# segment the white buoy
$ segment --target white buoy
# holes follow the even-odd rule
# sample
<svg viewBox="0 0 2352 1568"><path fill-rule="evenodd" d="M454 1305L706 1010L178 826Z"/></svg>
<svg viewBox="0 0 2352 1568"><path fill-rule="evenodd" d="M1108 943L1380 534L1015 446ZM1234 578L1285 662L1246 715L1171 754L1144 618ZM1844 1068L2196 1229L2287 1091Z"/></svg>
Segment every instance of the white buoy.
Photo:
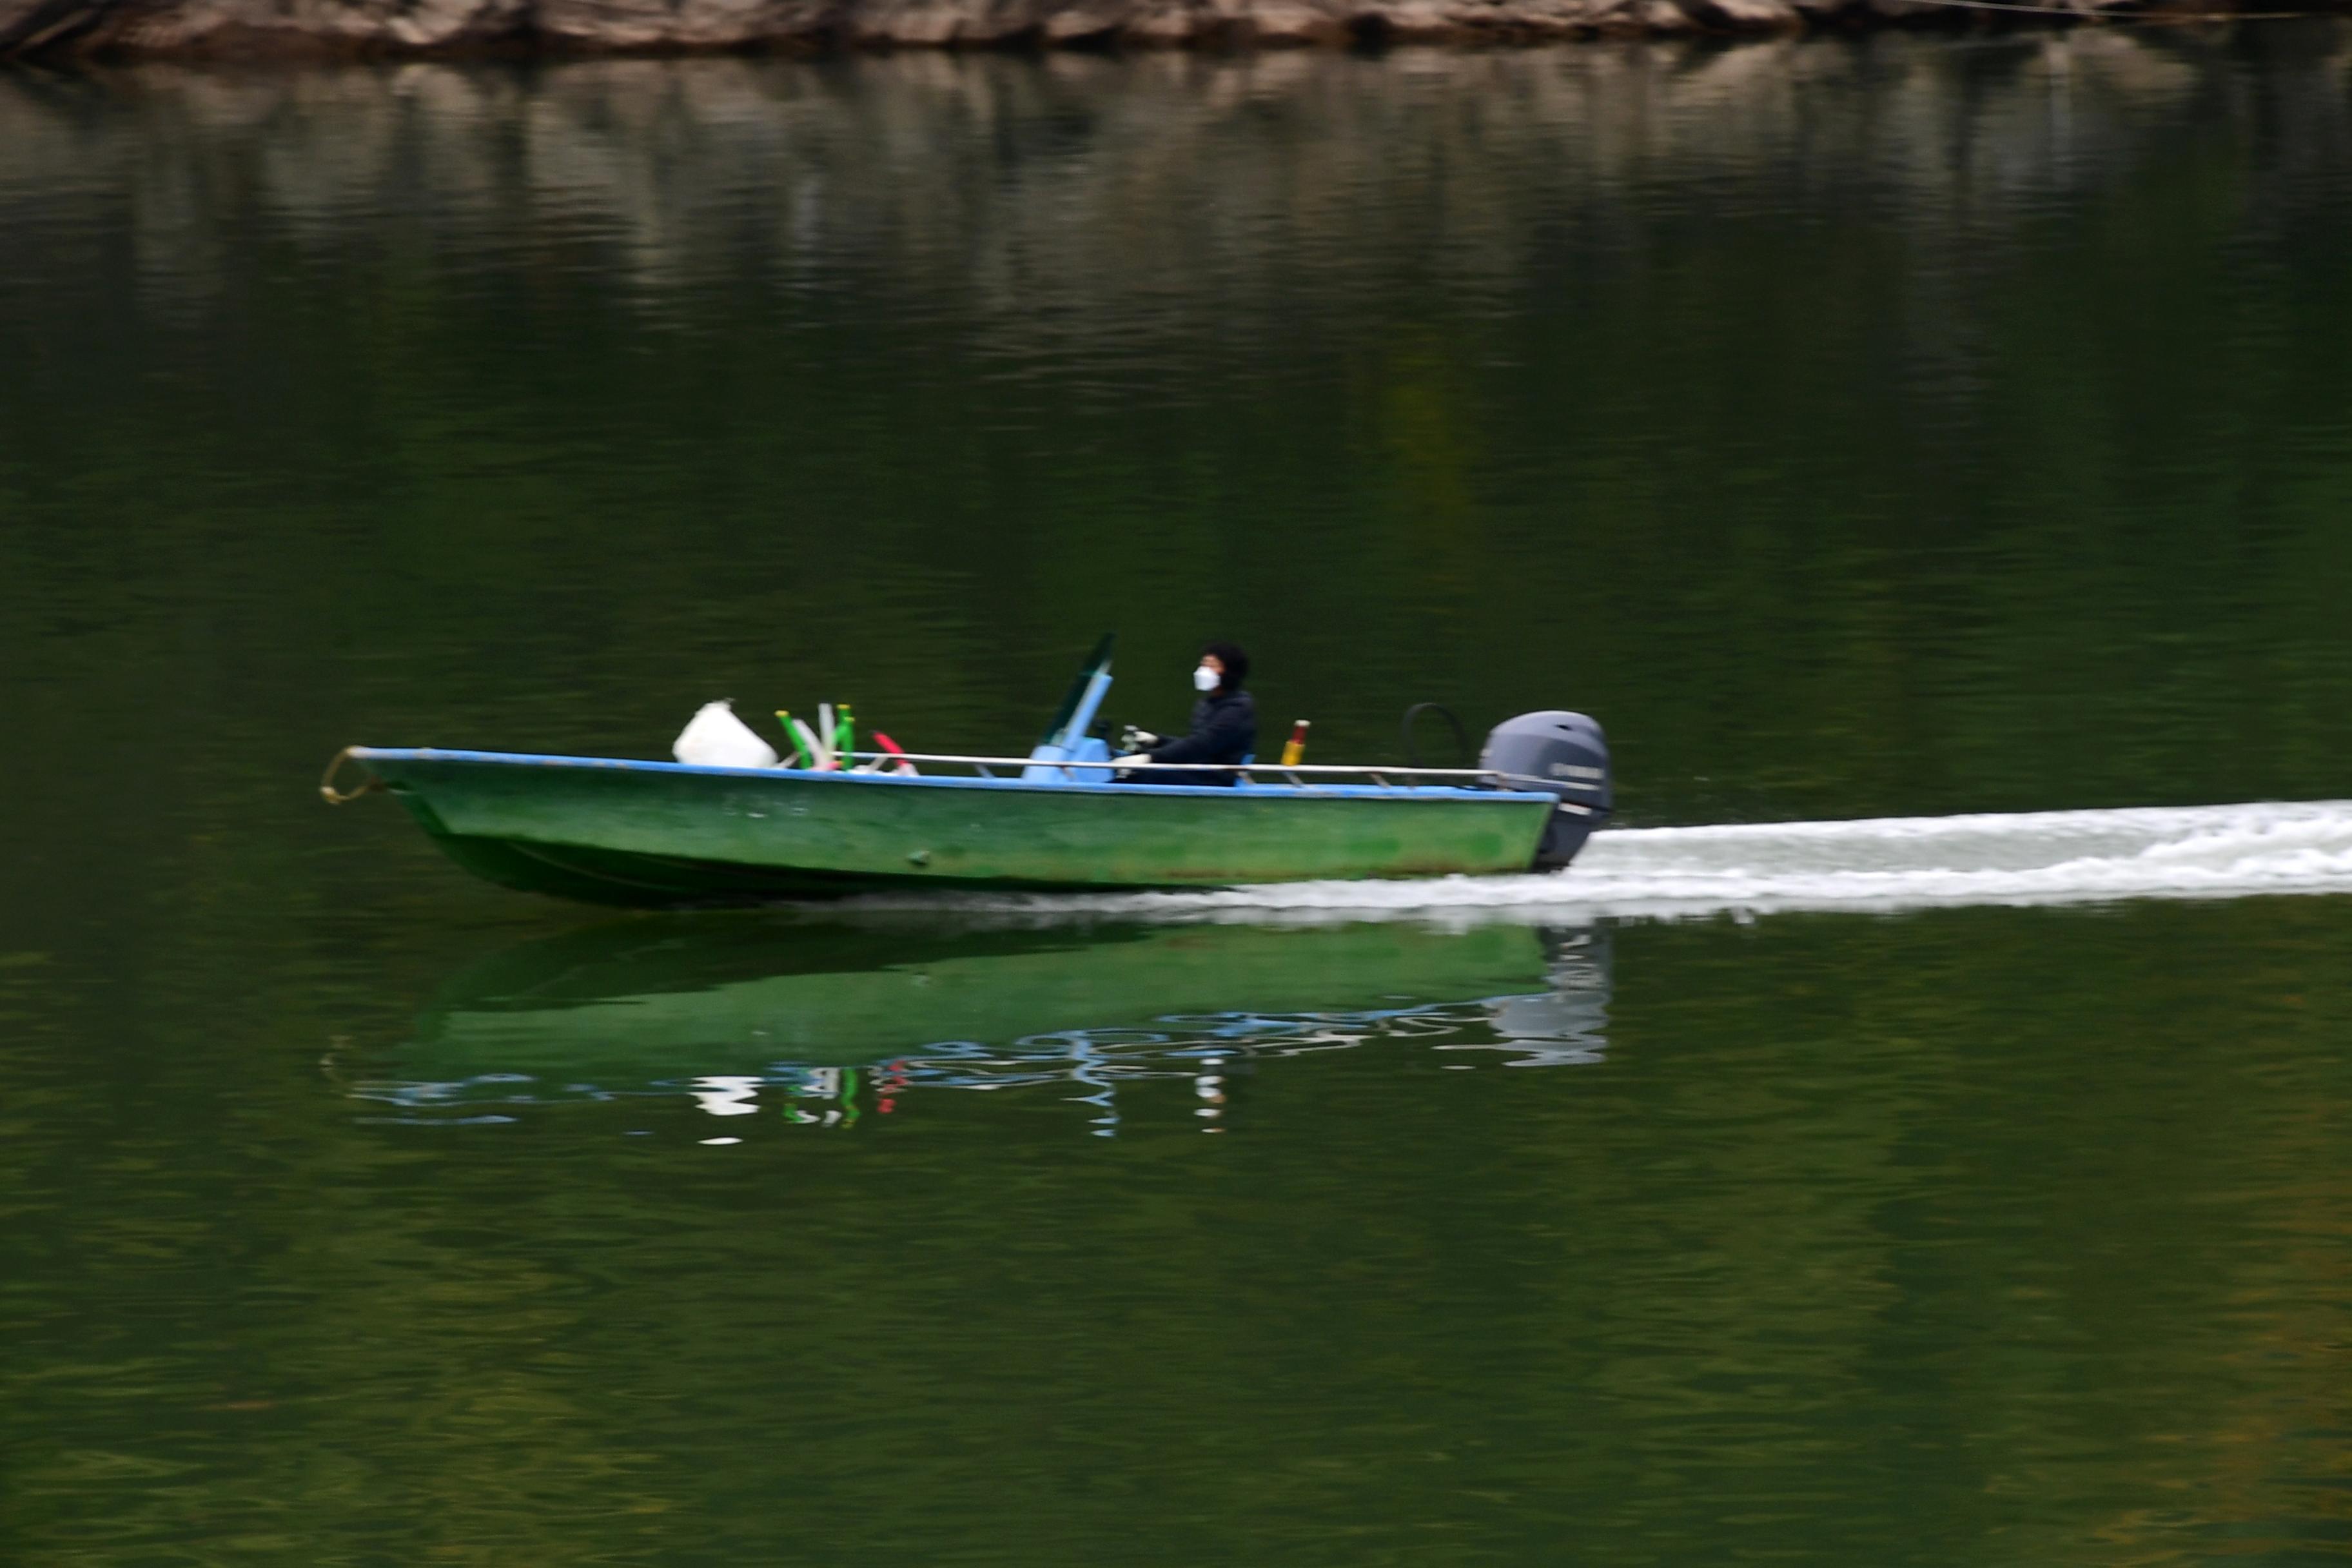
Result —
<svg viewBox="0 0 2352 1568"><path fill-rule="evenodd" d="M766 768L776 766L779 754L733 713L730 700L706 703L681 731L673 744L673 754L677 762L698 766Z"/></svg>

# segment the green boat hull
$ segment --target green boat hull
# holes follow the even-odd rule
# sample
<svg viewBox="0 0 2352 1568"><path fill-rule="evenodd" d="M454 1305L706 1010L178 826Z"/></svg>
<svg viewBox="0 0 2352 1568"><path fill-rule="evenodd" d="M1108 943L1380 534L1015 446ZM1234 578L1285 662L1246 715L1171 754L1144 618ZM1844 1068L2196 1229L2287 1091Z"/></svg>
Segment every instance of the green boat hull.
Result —
<svg viewBox="0 0 2352 1568"><path fill-rule="evenodd" d="M912 778L478 752L353 748L347 755L383 785L453 859L490 882L605 904L654 905L817 898L901 889L1108 890L1216 887L1330 879L1391 879L1526 871L1554 809L1549 795L1454 789L1200 787L1024 784L1014 779Z"/></svg>

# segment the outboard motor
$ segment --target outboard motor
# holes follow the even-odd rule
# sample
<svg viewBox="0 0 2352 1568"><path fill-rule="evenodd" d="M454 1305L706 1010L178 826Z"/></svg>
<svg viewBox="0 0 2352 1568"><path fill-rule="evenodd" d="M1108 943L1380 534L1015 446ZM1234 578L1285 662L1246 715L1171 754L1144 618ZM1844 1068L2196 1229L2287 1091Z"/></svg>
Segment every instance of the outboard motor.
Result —
<svg viewBox="0 0 2352 1568"><path fill-rule="evenodd" d="M1495 727L1487 736L1477 765L1500 776L1504 788L1550 793L1559 803L1533 858L1531 869L1553 869L1568 866L1593 830L1608 818L1612 808L1612 776L1606 738L1598 721L1584 714L1560 710L1518 715Z"/></svg>

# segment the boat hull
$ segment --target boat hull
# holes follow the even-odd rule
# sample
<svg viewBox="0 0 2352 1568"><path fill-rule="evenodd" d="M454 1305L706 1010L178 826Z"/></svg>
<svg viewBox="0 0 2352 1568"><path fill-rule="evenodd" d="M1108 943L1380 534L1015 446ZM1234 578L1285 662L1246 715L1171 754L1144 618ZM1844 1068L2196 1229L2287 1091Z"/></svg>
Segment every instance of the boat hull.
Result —
<svg viewBox="0 0 2352 1568"><path fill-rule="evenodd" d="M1200 888L1328 879L1407 878L1525 871L1553 811L1549 795L1450 789L1306 788L1031 784L1013 780L829 773L483 752L353 748L349 757L383 784L453 860L498 884L608 904L656 905L816 898L905 889L1044 890Z"/></svg>

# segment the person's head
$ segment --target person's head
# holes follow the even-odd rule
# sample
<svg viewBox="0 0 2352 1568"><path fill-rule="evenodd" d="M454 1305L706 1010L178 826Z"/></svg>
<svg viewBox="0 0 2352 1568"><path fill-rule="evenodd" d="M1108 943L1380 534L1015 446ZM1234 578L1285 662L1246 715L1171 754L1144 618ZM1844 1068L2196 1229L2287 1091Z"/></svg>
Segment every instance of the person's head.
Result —
<svg viewBox="0 0 2352 1568"><path fill-rule="evenodd" d="M1250 662L1248 656L1238 645L1224 641L1211 641L1203 645L1199 662L1200 668L1215 673L1217 679L1213 686L1202 684L1202 678L1196 675L1196 685L1200 689L1233 693L1242 689L1249 671Z"/></svg>

